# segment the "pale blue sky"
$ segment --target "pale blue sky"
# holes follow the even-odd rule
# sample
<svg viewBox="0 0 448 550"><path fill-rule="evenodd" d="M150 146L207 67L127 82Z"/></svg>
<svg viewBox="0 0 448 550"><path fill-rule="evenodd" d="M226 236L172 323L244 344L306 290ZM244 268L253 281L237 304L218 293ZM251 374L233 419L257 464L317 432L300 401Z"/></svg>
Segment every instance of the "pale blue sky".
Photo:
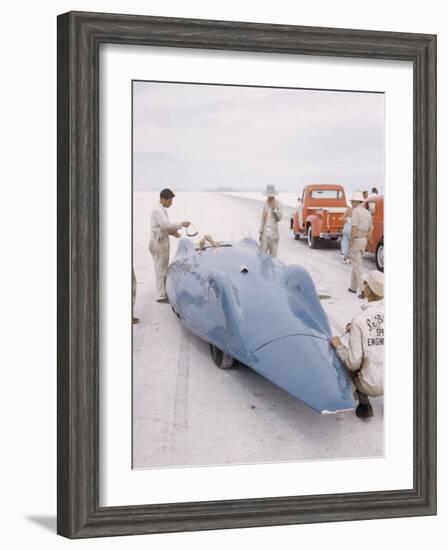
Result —
<svg viewBox="0 0 448 550"><path fill-rule="evenodd" d="M260 191L270 182L283 191L296 191L311 183L340 183L349 191L377 187L384 191L384 94L281 89L166 83L134 82L133 99L134 191L157 190L167 187L179 190L209 190L221 187L229 187L244 191Z"/></svg>

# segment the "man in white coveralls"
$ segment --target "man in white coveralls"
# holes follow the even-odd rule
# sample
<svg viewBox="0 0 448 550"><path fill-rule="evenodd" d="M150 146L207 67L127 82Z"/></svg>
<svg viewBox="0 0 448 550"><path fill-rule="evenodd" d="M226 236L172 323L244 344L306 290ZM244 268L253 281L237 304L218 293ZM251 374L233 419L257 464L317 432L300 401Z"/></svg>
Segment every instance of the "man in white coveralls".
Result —
<svg viewBox="0 0 448 550"><path fill-rule="evenodd" d="M169 189L163 189L160 193L160 200L158 205L151 211L150 226L150 237L149 250L153 258L155 270L156 282L158 297L156 302L168 303L166 292L166 280L169 263L169 236L180 237L178 230L182 227L188 227L191 223L187 221L170 223L168 217L167 210L172 204L173 199L176 195Z"/></svg>
<svg viewBox="0 0 448 550"><path fill-rule="evenodd" d="M267 186L264 194L268 197L264 205L259 231L260 237L260 250L263 252L268 253L273 257L277 257L279 237L278 224L282 217L282 207L280 202L276 198L277 193L273 184Z"/></svg>
<svg viewBox="0 0 448 550"><path fill-rule="evenodd" d="M350 246L350 257L352 269L351 276L351 280L349 292L356 293L359 289L361 292L359 298L366 298L362 289L362 279L361 275L362 263L362 259L373 228L371 214L364 206L364 199L361 191L355 191L351 199L352 207Z"/></svg>
<svg viewBox="0 0 448 550"><path fill-rule="evenodd" d="M346 327L346 331L349 332L349 342L348 347L344 346L338 336L332 338L331 343L343 363L350 373L351 378L356 389L355 394L359 402L356 413L359 418L367 418L374 415L368 396L378 396L383 395L384 332L384 302L383 273L376 271L371 271L363 277L364 285L364 292L368 303L361 306L361 310Z"/></svg>

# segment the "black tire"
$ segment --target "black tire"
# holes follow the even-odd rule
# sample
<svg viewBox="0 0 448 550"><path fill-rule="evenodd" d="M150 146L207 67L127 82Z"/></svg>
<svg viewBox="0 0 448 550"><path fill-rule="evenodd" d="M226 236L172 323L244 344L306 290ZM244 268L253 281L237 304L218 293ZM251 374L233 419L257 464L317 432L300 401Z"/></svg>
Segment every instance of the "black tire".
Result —
<svg viewBox="0 0 448 550"><path fill-rule="evenodd" d="M172 305L171 304L171 308L173 312L177 317L178 318L180 319L180 316L176 311Z"/></svg>
<svg viewBox="0 0 448 550"><path fill-rule="evenodd" d="M382 272L384 271L384 242L382 239L378 244L375 251L375 261L377 269Z"/></svg>
<svg viewBox="0 0 448 550"><path fill-rule="evenodd" d="M300 240L301 236L300 234L294 233L294 236L295 240Z"/></svg>
<svg viewBox="0 0 448 550"><path fill-rule="evenodd" d="M319 241L320 241L319 237L314 237L313 234L312 229L312 225L308 226L307 237L308 244L309 248L313 249L317 249L319 245Z"/></svg>
<svg viewBox="0 0 448 550"><path fill-rule="evenodd" d="M210 344L210 350L212 359L216 366L220 368L225 369L230 368L234 366L235 360L230 356L226 354L221 350L214 345Z"/></svg>

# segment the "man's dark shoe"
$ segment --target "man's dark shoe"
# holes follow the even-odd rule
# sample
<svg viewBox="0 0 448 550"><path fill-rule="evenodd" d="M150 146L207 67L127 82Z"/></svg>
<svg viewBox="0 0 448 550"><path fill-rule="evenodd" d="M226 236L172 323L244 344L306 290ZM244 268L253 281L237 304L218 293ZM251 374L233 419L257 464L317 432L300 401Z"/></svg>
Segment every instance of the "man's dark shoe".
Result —
<svg viewBox="0 0 448 550"><path fill-rule="evenodd" d="M373 416L374 415L372 407L370 403L366 403L368 404L359 404L357 408L356 409L356 416L359 418L368 418Z"/></svg>
<svg viewBox="0 0 448 550"><path fill-rule="evenodd" d="M353 290L350 288L347 290L352 293L356 293L356 290Z"/></svg>
<svg viewBox="0 0 448 550"><path fill-rule="evenodd" d="M365 295L364 291L363 291L357 296L361 299L365 299L366 296Z"/></svg>
<svg viewBox="0 0 448 550"><path fill-rule="evenodd" d="M159 303L167 303L169 302L168 299L169 298L160 298L156 300Z"/></svg>

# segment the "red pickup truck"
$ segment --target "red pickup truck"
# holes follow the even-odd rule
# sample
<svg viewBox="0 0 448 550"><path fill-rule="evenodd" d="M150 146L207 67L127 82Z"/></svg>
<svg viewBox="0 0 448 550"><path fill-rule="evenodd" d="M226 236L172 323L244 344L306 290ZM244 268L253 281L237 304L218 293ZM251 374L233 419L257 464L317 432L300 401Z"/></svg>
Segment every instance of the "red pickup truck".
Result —
<svg viewBox="0 0 448 550"><path fill-rule="evenodd" d="M322 239L330 239L335 240L341 237L344 224L343 217L347 207L347 203L344 188L340 185L335 185L313 184L305 187L303 191L302 196L298 198L299 204L291 219L290 227L293 232L296 239L306 235L308 241L309 248L317 248Z"/></svg>

